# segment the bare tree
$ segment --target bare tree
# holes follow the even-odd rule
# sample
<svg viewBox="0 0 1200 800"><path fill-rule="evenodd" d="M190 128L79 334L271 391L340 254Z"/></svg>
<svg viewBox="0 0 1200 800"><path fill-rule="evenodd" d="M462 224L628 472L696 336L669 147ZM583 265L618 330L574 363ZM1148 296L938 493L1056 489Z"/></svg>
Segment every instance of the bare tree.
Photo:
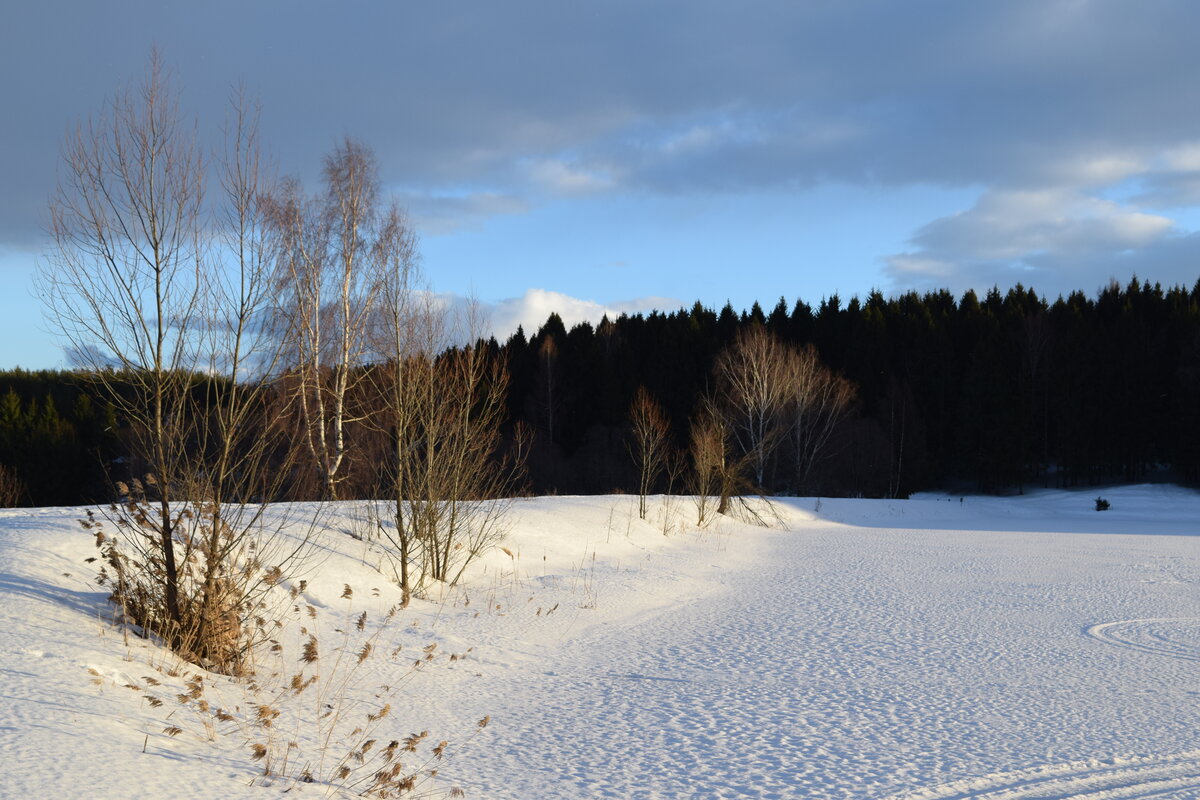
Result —
<svg viewBox="0 0 1200 800"><path fill-rule="evenodd" d="M714 368L722 405L727 417L731 434L741 452L746 456L757 488L764 485L766 467L770 457L786 430L786 409L791 398L790 379L792 352L759 325L754 325L739 332L733 344L719 355Z"/></svg>
<svg viewBox="0 0 1200 800"><path fill-rule="evenodd" d="M523 470L523 464L500 456L500 427L505 414L508 375L502 360L485 350L482 341L462 347L437 359L432 375L439 398L427 405L425 432L435 434L424 457L417 462L435 479L416 493L417 505L434 514L439 523L426 526L425 560L429 577L454 584L470 561L500 541L506 533L505 520L512 501L512 490Z"/></svg>
<svg viewBox="0 0 1200 800"><path fill-rule="evenodd" d="M90 370L133 432L135 445L157 487L155 554L162 565L162 620L155 623L171 639L181 623L172 496L176 477L187 472L190 414L186 413L199 362L195 334L202 299L204 167L194 128L181 121L176 92L170 87L160 55L154 53L147 78L141 85L117 95L98 117L79 125L63 146L63 172L50 206L53 246L38 280L49 323L63 336L77 365Z"/></svg>
<svg viewBox="0 0 1200 800"><path fill-rule="evenodd" d="M217 254L206 273L202 333L199 338L206 371L221 378L210 382L194 413L199 420L193 445L202 461L185 486L193 507L186 541L194 573L197 612L190 635L196 652L226 670L236 671L254 644L256 631L245 624L265 592L284 565L294 564L304 550L304 536L289 545L279 533L288 516L276 512L271 526L263 524L270 500L282 493L287 470L286 430L277 423L287 399L279 394L274 383L283 353L283 341L273 318L276 239L268 220L271 183L264 167L258 136L258 110L240 90L231 99L231 114L216 171L220 198L211 227Z"/></svg>
<svg viewBox="0 0 1200 800"><path fill-rule="evenodd" d="M206 201L206 172L194 126L185 124L157 53L144 83L114 99L97 119L79 126L63 147L63 176L50 205L55 245L38 280L50 320L131 431L132 473L116 485L120 499L104 513L117 528L109 531L91 512L87 521L104 556L102 574L129 621L161 635L176 652L218 670L235 672L253 644L255 633L245 625L274 576L303 548L262 530L263 503L273 492L271 421L275 413L266 381L280 348L264 317L271 291L271 262L259 199L262 187L254 114L242 98L235 98L226 151L220 155L215 217Z"/></svg>
<svg viewBox="0 0 1200 800"><path fill-rule="evenodd" d="M697 525L704 527L716 513L724 513L728 506L730 494L728 472L728 431L722 414L707 397L691 420L689 448L692 464L691 481L697 509Z"/></svg>
<svg viewBox="0 0 1200 800"><path fill-rule="evenodd" d="M375 422L389 440L390 451L382 469L382 486L390 506L391 528L384 528L385 534L395 549L398 566L398 581L406 599L413 588L410 567L418 543L414 527L408 519L405 492L411 433L417 422L414 385L428 356L438 340L437 311L428 292L420 292L417 258L416 237L399 208L394 203L389 209L377 246L379 251L374 262L379 269L377 314L372 329L374 351L383 363L372 371L384 410ZM414 368L419 374L410 377Z"/></svg>
<svg viewBox="0 0 1200 800"><path fill-rule="evenodd" d="M288 338L304 444L320 476L324 497L334 499L347 451L347 427L359 421L346 402L354 385L365 377L361 367L369 351L367 331L379 289L377 260L385 256L388 216L380 213L377 167L372 151L360 143L347 138L326 157L323 171L324 191L319 197L307 197L296 181L287 182L274 205L274 219L281 241L281 282L285 292L280 309L288 321Z"/></svg>
<svg viewBox="0 0 1200 800"><path fill-rule="evenodd" d="M415 237L399 210L392 208L388 236L379 240L387 257L378 259L380 289L372 333L380 364L370 370L383 409L372 423L388 440L389 452L382 465L384 508L378 515L382 535L393 546L398 581L406 596L431 580L454 582L468 562L503 537L505 516L528 450L527 427L518 428L511 457L502 457L500 430L504 419L508 377L503 358L476 338L474 345L455 345L481 328L476 307L470 304L457 325L449 310L424 288L417 264Z"/></svg>
<svg viewBox="0 0 1200 800"><path fill-rule="evenodd" d="M822 364L814 347L810 344L798 351L793 351L787 360L788 373L785 382L790 394L788 399L789 431L793 452L796 481L800 487L808 486L814 467L826 456L834 432L854 401L855 393L853 384L832 372Z"/></svg>
<svg viewBox="0 0 1200 800"><path fill-rule="evenodd" d="M706 396L701 401L692 421L690 436L690 453L692 461L692 479L697 507L697 523L702 526L715 514L730 515L739 514L747 521L765 525L764 514L748 502L744 495L748 493L760 493L747 476L753 453L738 455L734 451L734 436L727 412L714 397Z"/></svg>
<svg viewBox="0 0 1200 800"><path fill-rule="evenodd" d="M508 377L501 359L479 343L450 349L436 356L424 353L413 356L405 366L407 402L403 418L408 424L396 434L404 439L403 454L397 466L398 497L396 530L403 528L420 544L420 572L418 584L431 580L454 583L472 559L500 541L505 533L504 520L511 503L513 488L523 469L522 462L500 455L500 427L503 420ZM519 442L517 453L527 449Z"/></svg>
<svg viewBox="0 0 1200 800"><path fill-rule="evenodd" d="M630 417L633 439L630 450L639 468L639 517L645 520L647 512L647 496L664 468L669 457L669 426L663 409L649 394L644 387L638 387L630 411Z"/></svg>

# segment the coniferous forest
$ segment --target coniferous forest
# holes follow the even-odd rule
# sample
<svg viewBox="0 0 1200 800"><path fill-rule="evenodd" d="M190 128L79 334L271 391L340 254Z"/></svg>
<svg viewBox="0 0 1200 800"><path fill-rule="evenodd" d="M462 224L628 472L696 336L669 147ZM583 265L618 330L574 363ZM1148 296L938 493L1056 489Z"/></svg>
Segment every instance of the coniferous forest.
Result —
<svg viewBox="0 0 1200 800"><path fill-rule="evenodd" d="M1188 483L1200 481L1200 285L1167 289L1133 280L1126 287L1113 283L1093 297L1078 292L1051 302L1025 287L956 297L946 291L885 297L877 292L845 302L835 296L814 305L780 299L771 310L694 307L673 312L630 315L567 328L555 314L530 336L520 329L505 342L485 341L479 348L508 367L504 448L524 448L526 491L537 494L577 494L637 491L640 473L632 444L630 407L640 386L662 408L668 451L685 453L703 405L721 388L714 370L720 355L746 330L759 329L781 344L813 347L824 367L847 382L851 397L811 470L800 476L785 436L766 456L760 476L752 473L746 487L771 493L895 497L930 488L1011 493L1029 487L1066 487L1164 477ZM61 505L106 500L131 463L126 424L84 373L16 370L0 373L0 464L20 481L22 505ZM342 497L371 495L380 446L377 426L365 425L350 434L356 441ZM682 466L657 472L651 491L689 491ZM300 476L289 484L292 498L320 496L319 485Z"/></svg>

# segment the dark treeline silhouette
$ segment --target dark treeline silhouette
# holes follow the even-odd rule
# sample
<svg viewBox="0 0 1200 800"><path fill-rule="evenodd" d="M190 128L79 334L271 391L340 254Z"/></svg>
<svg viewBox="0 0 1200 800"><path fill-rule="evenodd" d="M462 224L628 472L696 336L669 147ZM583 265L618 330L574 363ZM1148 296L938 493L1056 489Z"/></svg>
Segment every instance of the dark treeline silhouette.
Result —
<svg viewBox="0 0 1200 800"><path fill-rule="evenodd" d="M1079 291L1051 303L1025 287L955 297L947 291L885 297L878 292L843 303L836 295L815 306L781 300L767 313L758 304L740 315L727 305L717 313L699 304L677 312L626 316L569 329L554 315L528 340L520 331L505 344L512 375L510 414L529 422L540 435L528 466L534 492L588 493L635 487L637 477L627 451L627 413L638 386L644 385L669 414L676 445L683 445L699 399L713 389L713 360L746 327L758 324L787 344L814 344L824 364L857 385L857 405L836 431L827 457L803 491L839 495L900 496L933 486L1008 492L1030 485L1059 487L1145 479L1152 472L1170 468L1178 481L1200 481L1200 287L1165 289L1134 279L1125 288L1113 283L1091 299ZM762 487L768 491L793 490L779 451Z"/></svg>
<svg viewBox="0 0 1200 800"><path fill-rule="evenodd" d="M823 363L856 387L854 406L837 425L820 465L798 484L787 442L773 450L758 490L833 495L896 496L935 487L1004 491L1140 480L1164 471L1179 482L1200 482L1200 282L1190 291L1134 281L1110 285L1093 298L1078 292L1051 302L1024 287L956 297L946 291L885 297L879 292L844 303L835 295L814 307L800 301L736 313L728 304L718 312L700 305L670 313L626 315L568 329L554 314L529 338L521 329L506 342L480 342L480 351L508 363L506 446L527 448L527 489L535 494L637 491L641 474L631 450L630 407L640 386L661 406L669 426L668 446L683 452L702 400L715 394L714 363L742 332L758 325L784 345L813 345ZM0 461L21 479L30 505L72 504L109 499L111 483L129 471L123 424L81 373L16 371L0 372ZM358 455L342 496L368 496L379 486L375 469L388 434L365 428L353 433ZM319 496L319 481L298 473L290 497ZM683 491L687 485L666 469L654 489Z"/></svg>
<svg viewBox="0 0 1200 800"><path fill-rule="evenodd" d="M118 422L111 404L97 400L80 375L71 372L49 371L32 372L18 369L0 373L0 462L19 478L23 486L22 504L38 506L80 503L107 494L107 466L122 455Z"/></svg>

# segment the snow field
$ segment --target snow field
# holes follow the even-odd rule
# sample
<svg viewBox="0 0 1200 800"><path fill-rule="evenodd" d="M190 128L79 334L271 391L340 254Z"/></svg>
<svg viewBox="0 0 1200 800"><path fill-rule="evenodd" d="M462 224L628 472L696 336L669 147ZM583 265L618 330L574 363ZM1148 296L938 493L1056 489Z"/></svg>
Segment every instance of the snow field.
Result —
<svg viewBox="0 0 1200 800"><path fill-rule="evenodd" d="M479 798L870 798L902 800L1057 798L1200 798L1196 663L1200 658L1200 503L1195 492L1145 485L1104 491L1113 510L1095 513L1092 492L1043 492L1015 498L927 497L896 501L794 499L777 502L780 525L765 529L725 519L703 533L688 528L689 502L656 498L648 522L636 518L636 497L542 498L515 502L508 539L471 569L462 587L415 601L379 627L399 598L376 548L347 534L361 530L362 507L346 503L332 510L307 576L292 575L279 589L289 604L277 654L265 654L254 693L219 676L203 676L205 701L237 709L236 719L206 736L205 715L173 699L194 687L198 671L106 623L103 593L90 584L91 539L76 523L80 509L0 511L0 796L196 798L327 795L329 786L263 779L249 747L265 736L250 720L263 698L280 699L272 746L308 759L318 752L316 694L287 695L290 676L324 673L371 641L374 655L349 674L343 718L353 720L392 706L373 734L381 742L429 731L406 760L441 770L420 786L430 792L459 787ZM304 668L298 655L310 634L320 639L321 658ZM448 742L442 762L429 754L440 740Z"/></svg>

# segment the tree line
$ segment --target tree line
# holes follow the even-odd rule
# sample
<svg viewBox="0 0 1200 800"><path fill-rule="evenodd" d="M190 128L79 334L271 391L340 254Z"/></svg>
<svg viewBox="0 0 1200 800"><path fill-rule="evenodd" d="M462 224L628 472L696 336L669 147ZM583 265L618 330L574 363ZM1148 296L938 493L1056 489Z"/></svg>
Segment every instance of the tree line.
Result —
<svg viewBox="0 0 1200 800"><path fill-rule="evenodd" d="M517 389L510 398L513 417L531 420L546 444L530 465L537 491L585 492L632 486L620 443L626 410L638 386L644 386L665 408L676 443L683 443L700 399L714 392L714 364L743 331L760 327L783 344L813 348L822 364L854 385L854 406L831 433L822 467L799 481L783 464L783 449L758 468L763 489L837 495L899 496L934 487L1001 492L1032 486L1065 487L1112 481L1136 481L1166 470L1179 481L1200 481L1200 286L1166 288L1134 279L1125 286L1110 284L1091 298L1078 291L1052 302L1025 287L953 296L950 292L908 293L886 299L879 291L844 303L835 295L815 305L781 300L767 313L757 304L740 314L728 305L717 312L700 304L671 313L626 316L568 330L553 316L528 340L520 331L505 344Z"/></svg>
<svg viewBox="0 0 1200 800"><path fill-rule="evenodd" d="M936 487L987 492L1020 491L1027 486L1066 487L1113 481L1138 481L1159 473L1191 484L1200 479L1200 286L1165 288L1134 279L1124 286L1112 283L1090 297L1079 291L1052 301L1024 287L955 296L946 290L886 298L878 291L844 304L837 295L813 304L781 300L767 313L758 304L739 314L728 304L718 312L699 304L675 312L625 316L566 329L554 315L531 337L519 332L504 344L515 381L509 408L514 418L528 420L541 436L530 466L535 491L591 492L634 487L622 442L629 403L641 385L662 405L671 423L673 441L682 446L703 399L719 389L722 354L748 330L761 328L780 343L814 351L821 364L853 385L854 403L830 434L820 468L798 476L784 444L754 467L758 484L766 491L893 498Z"/></svg>
<svg viewBox="0 0 1200 800"><path fill-rule="evenodd" d="M729 306L627 315L568 328L554 314L530 337L520 330L504 342L480 340L467 352L505 373L497 406L496 451L521 456L528 468L521 489L535 493L593 493L688 490L686 481L662 468L647 479L640 466L647 414L658 414L665 432L655 446L664 453L689 451L692 427L720 387L721 353L754 328L814 359L854 390L849 408L826 431L820 458L796 469L798 428L764 451L731 442L731 452L755 451L752 481L759 489L833 495L896 496L936 487L997 492L1142 480L1157 472L1191 484L1200 481L1200 286L1167 288L1134 280L1123 286L1112 283L1090 298L1080 291L1052 302L1025 287L954 297L947 290L885 298L878 292L843 303L836 295L813 306L801 301L736 312ZM129 457L129 424L80 372L27 372L0 372L0 462L17 474L26 487L26 504L71 504L104 498L108 472L119 471ZM344 468L343 497L363 497L377 493L387 431L359 420L351 424L342 446L356 452ZM323 475L293 466L286 497L321 498ZM355 415L386 402L359 389Z"/></svg>

